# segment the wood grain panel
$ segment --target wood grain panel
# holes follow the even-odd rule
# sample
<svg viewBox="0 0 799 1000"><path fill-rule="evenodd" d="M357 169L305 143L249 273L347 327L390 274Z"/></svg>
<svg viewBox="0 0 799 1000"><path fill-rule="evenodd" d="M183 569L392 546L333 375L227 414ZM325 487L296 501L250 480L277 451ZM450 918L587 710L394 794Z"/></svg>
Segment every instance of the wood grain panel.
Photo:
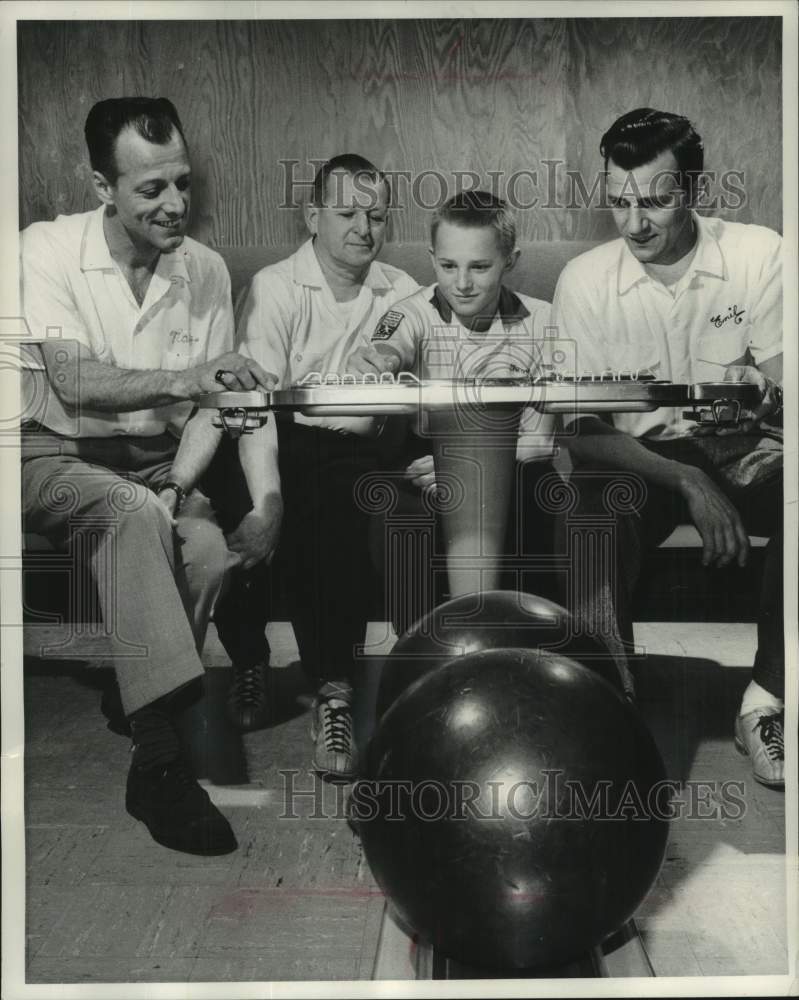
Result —
<svg viewBox="0 0 799 1000"><path fill-rule="evenodd" d="M128 94L168 95L179 109L189 141L194 169L192 234L201 240L223 246L296 244L305 234L299 202L319 160L347 151L358 152L389 170L411 174L394 185L402 206L393 215L390 239L399 242L426 240L429 223L428 207L461 184L474 184L463 172L476 172L480 185L516 198L521 240L593 239L613 232L607 213L568 209L566 167L591 176L602 166L596 149L602 132L618 113L645 104L677 110L693 118L705 138L709 168L745 171L748 203L733 217L779 227L781 219L780 130L780 21L773 18L593 19L144 22L21 22L19 28L20 224L95 206L82 134L86 113L97 99Z"/></svg>
<svg viewBox="0 0 799 1000"><path fill-rule="evenodd" d="M706 169L719 171L743 170L748 201L738 212L720 207L715 213L740 222L754 222L782 229L781 168L781 86L780 21L773 18L654 18L645 20L613 19L569 22L569 165L591 178L603 167L598 148L602 134L620 114L644 105L683 114L692 120L705 142ZM568 238L601 239L614 230L607 212L572 212Z"/></svg>

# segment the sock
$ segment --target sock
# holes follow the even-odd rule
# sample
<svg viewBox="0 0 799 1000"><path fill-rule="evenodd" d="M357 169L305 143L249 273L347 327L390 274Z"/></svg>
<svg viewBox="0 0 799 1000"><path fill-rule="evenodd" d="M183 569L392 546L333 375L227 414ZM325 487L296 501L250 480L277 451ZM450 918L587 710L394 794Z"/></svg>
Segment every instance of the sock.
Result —
<svg viewBox="0 0 799 1000"><path fill-rule="evenodd" d="M757 683L756 681L752 680L745 691L739 712L739 714L744 715L754 710L763 708L772 710L776 712L784 709L784 701L769 692Z"/></svg>
<svg viewBox="0 0 799 1000"><path fill-rule="evenodd" d="M146 770L168 764L181 756L181 744L168 704L168 695L144 706L128 716L133 740L133 755L136 766Z"/></svg>

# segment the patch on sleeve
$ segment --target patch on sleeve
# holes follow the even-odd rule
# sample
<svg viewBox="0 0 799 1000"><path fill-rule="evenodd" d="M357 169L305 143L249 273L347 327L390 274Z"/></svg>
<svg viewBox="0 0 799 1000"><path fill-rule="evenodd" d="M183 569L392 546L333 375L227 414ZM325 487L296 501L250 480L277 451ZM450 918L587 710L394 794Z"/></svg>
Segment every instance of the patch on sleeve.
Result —
<svg viewBox="0 0 799 1000"><path fill-rule="evenodd" d="M385 340L390 339L404 318L405 314L395 310L388 310L380 320L377 325L371 339L372 341Z"/></svg>

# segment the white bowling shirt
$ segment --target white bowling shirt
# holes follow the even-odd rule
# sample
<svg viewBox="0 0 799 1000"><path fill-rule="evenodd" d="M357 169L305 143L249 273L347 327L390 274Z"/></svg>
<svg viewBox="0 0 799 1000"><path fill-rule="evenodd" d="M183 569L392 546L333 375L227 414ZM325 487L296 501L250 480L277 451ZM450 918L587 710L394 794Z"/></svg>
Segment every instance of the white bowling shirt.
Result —
<svg viewBox="0 0 799 1000"><path fill-rule="evenodd" d="M176 251L161 255L141 307L137 303L123 273L110 255L103 231L103 206L93 211L57 217L55 221L34 223L21 233L21 267L23 312L33 341L43 341L58 337L79 342L99 361L125 369L184 370L225 353L233 348L234 330L229 274L220 255L187 237ZM22 380L24 417L33 417L55 432L67 436L157 435L168 429L178 436L194 404L182 402L151 409L118 414L84 411L78 413L64 406L48 386L39 353L33 348Z"/></svg>
<svg viewBox="0 0 799 1000"><path fill-rule="evenodd" d="M503 286L497 312L488 331L476 332L464 327L437 286L432 284L397 304L382 317L372 336L373 343L392 348L400 355L402 370L411 372L421 379L517 378L542 372L551 352L552 342L547 333L550 321L550 303L513 292ZM553 419L528 407L523 414L518 451L519 458L542 458L551 456L553 449Z"/></svg>
<svg viewBox="0 0 799 1000"><path fill-rule="evenodd" d="M781 237L769 228L695 216L699 234L695 255L686 273L670 290L649 274L620 238L581 254L568 263L560 276L553 304L553 320L560 342L571 344L564 367L586 372L650 370L657 378L680 383L723 381L725 366L735 363L760 364L782 352L782 284ZM614 425L636 437L667 438L683 435L696 425L682 419L682 408L662 408L650 413L614 414Z"/></svg>
<svg viewBox="0 0 799 1000"><path fill-rule="evenodd" d="M308 239L293 255L256 273L237 314L239 349L277 377L279 389L289 387L311 372L342 373L346 371L346 361L355 349L367 344L378 318L397 301L417 290L418 284L406 273L386 263L373 261L354 303L337 303L317 260L312 239ZM295 413L296 421L364 435L371 434L374 428L374 417L309 417Z"/></svg>

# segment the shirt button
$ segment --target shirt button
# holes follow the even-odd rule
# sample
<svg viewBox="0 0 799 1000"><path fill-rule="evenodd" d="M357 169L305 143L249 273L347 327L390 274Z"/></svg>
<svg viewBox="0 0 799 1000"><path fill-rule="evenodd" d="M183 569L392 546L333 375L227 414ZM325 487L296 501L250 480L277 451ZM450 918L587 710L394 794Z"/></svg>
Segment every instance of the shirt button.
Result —
<svg viewBox="0 0 799 1000"><path fill-rule="evenodd" d="M295 360L296 362L300 362L303 360L303 356L301 354L297 354L296 356L295 354Z"/></svg>

